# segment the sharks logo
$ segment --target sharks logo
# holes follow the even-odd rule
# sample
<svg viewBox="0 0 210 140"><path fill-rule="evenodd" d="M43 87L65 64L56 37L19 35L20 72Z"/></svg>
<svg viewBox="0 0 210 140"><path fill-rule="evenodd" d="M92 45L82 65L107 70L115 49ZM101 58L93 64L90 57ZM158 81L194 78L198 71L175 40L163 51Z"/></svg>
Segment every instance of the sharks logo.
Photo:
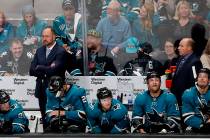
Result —
<svg viewBox="0 0 210 140"><path fill-rule="evenodd" d="M117 103L117 104L113 106L113 110L115 111L121 109L121 107L119 103Z"/></svg>
<svg viewBox="0 0 210 140"><path fill-rule="evenodd" d="M70 104L67 105L63 107L64 109L65 110L69 110L67 111L74 110L74 106Z"/></svg>
<svg viewBox="0 0 210 140"><path fill-rule="evenodd" d="M144 125L144 129L146 132L157 133L161 131L167 124L167 120L164 114L165 113L158 113L153 107L152 112L147 112L145 116L146 119Z"/></svg>
<svg viewBox="0 0 210 140"><path fill-rule="evenodd" d="M102 63L96 63L96 69L95 73L100 73L104 72L104 68L106 64L106 62Z"/></svg>
<svg viewBox="0 0 210 140"><path fill-rule="evenodd" d="M88 68L89 66L89 71L90 71L89 75L96 75L101 76L99 75L104 75L104 69L106 65L106 62L97 63L96 60L97 55L95 54L91 54L90 57L91 61L89 63Z"/></svg>
<svg viewBox="0 0 210 140"><path fill-rule="evenodd" d="M158 113L153 107L152 111L153 110L152 112L147 112L146 115L146 119L151 122L161 123L165 123L166 121L166 115L165 117L164 113Z"/></svg>
<svg viewBox="0 0 210 140"><path fill-rule="evenodd" d="M133 71L133 66L130 62L128 65L129 66L125 68L126 75L132 75Z"/></svg>
<svg viewBox="0 0 210 140"><path fill-rule="evenodd" d="M64 32L66 27L65 24L61 24L59 27L60 31Z"/></svg>

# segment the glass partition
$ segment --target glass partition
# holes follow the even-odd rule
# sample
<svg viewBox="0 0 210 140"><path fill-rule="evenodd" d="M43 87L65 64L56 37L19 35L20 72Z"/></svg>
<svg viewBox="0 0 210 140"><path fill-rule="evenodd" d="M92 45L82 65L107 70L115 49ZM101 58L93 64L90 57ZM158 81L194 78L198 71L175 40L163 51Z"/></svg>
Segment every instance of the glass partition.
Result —
<svg viewBox="0 0 210 140"><path fill-rule="evenodd" d="M186 37L191 37L191 29L195 23L199 23L206 28L205 37L207 40L209 36L209 24L210 18L209 5L209 0L179 0L97 0L71 0L70 3L59 0L13 0L12 2L7 0L1 0L0 9L0 30L2 30L0 34L0 52L1 56L0 60L1 68L0 66L1 75L28 75L28 70L30 66L30 61L32 60L37 48L42 47L42 38L41 34L43 29L49 25L53 27L57 36L56 41L69 50L71 55L69 61L68 74L72 75L101 76L133 76L144 75L150 71L154 70L163 75L166 69L170 68L172 58L179 57L177 50L181 38ZM29 28L26 21L27 14L34 16L33 22ZM15 52L13 46L22 46L21 52ZM203 50L199 50L199 55L201 55ZM196 38L201 38L196 33ZM171 52L168 47L172 47Z"/></svg>

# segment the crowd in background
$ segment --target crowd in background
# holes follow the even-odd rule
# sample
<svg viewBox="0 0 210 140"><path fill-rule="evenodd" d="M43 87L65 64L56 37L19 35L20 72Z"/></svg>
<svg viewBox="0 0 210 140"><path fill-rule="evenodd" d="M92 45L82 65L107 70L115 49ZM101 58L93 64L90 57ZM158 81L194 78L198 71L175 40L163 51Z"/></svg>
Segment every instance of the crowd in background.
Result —
<svg viewBox="0 0 210 140"><path fill-rule="evenodd" d="M209 128L209 114L205 112L200 113L198 118L194 118L199 111L191 108L194 112L188 112L189 107L182 112L182 105L189 104L189 100L185 101L186 92L189 92L194 97L198 90L198 104L197 99L191 101L196 105L207 106L210 100L208 87L209 83L210 55L210 38L209 34L210 22L210 9L208 0L116 0L86 1L87 11L87 15L81 15L80 1L74 0L63 0L61 6L63 10L63 14L56 17L50 25L47 21L39 19L32 5L25 5L22 9L22 19L17 26L12 25L7 19L3 11L0 11L0 75L5 76L29 75L37 77L35 92L35 97L39 98L39 103L44 129L47 129L47 117L63 115L70 118L76 114L76 124L87 119L83 111L65 114L65 111L59 112L49 104L49 97L57 104L62 102L64 107L70 101L76 104L70 90L73 85L65 85L62 80L68 75L75 76L80 76L85 74L83 65L84 61L83 50L87 46L88 72L88 76L134 76L147 75L147 79L148 91L141 94L135 99L140 101L134 104L133 126L139 133L152 132L153 128L146 129L142 117L143 107L152 112L149 117L154 117L155 113L165 113L169 111L168 122L160 126L174 131L175 126L179 129L178 122L186 123L196 129L205 129ZM118 101L112 100L112 96L109 90L105 88L98 91L99 95L98 99L100 105L105 102L105 98L116 103L111 109L116 110L123 106ZM160 89L161 80L160 75L165 75L166 70L172 70L173 66L175 69L167 79L171 81L169 88L170 94ZM82 16L87 16L87 42L85 46L83 45ZM112 125L111 133L121 132L128 132L120 128L121 124ZM169 105L163 106L167 109L162 112L158 112L160 102L164 103L165 97ZM52 95L62 92L63 102L59 101ZM106 119L107 116L102 113L100 117L105 126L109 126ZM52 90L49 84L52 81L51 76L60 76L56 81L52 83ZM199 118L204 123L194 124L191 122ZM144 98L151 102L153 109L149 108L144 99ZM61 85L54 91L57 84L59 78ZM69 100L64 100L65 93L68 94ZM179 116L181 111L184 115L182 121ZM95 133L103 131L98 128L93 132ZM1 103L6 103L10 100L8 96L6 101ZM127 114L123 115L127 123ZM205 109L209 110L208 106L200 109ZM78 88L73 86L77 93ZM4 92L1 96L7 96ZM109 96L103 96L106 92ZM98 123L93 120L92 124ZM156 117L162 118L160 114ZM80 101L81 108L84 109ZM68 109L73 107L67 106ZM83 90L79 92L83 94ZM205 99L205 103L201 102ZM82 131L84 127L82 124Z"/></svg>
<svg viewBox="0 0 210 140"><path fill-rule="evenodd" d="M137 62L138 67L142 67L143 73L147 73L149 69L152 69L149 64L150 60L154 60L160 62L157 69L162 69L160 74L164 74L164 70L170 66L172 60L173 65L177 64L173 59L178 59L179 55L178 49L179 45L179 41L183 38L192 38L195 42L195 48L194 52L200 57L202 62L205 67L209 65L206 61L208 59L208 47L207 42L209 35L209 30L210 14L207 0L195 1L197 0L178 0L174 1L170 0L134 0L130 1L122 0L102 0L96 2L92 0L86 2L87 12L87 26L88 30L94 29L97 32L88 35L99 39L100 43L94 45L93 41L88 41L86 46L89 46L88 51L94 49L96 45L100 45L104 52L104 56L111 58L115 67L112 75L137 75L132 72L122 72L122 71L128 69L126 64L130 61L140 60L145 61L145 65L143 66ZM82 37L81 2L74 0L67 0L62 3L63 14L58 16L49 24L49 22L36 16L36 12L32 5L23 5L22 12L22 19L17 26L12 25L6 18L4 11L0 11L0 33L1 75L28 75L27 71L23 73L15 71L15 65L22 62L18 60L21 55L27 62L34 57L36 49L42 46L42 32L45 27L49 25L53 27L57 37L56 41L62 46L65 46L71 53L70 59L74 64L70 64L68 72L70 73L79 70L80 75L84 75L81 63L82 55L82 45L83 39ZM13 40L20 40L23 49L19 52L19 56L11 54ZM147 59L138 52L145 43L149 43L152 47ZM91 72L92 69L89 69L89 75L106 75L99 73ZM100 66L94 69L98 69L103 72L104 68ZM88 54L89 62L93 56ZM25 64L25 69L29 69L29 65ZM133 72L137 66L132 65ZM153 63L152 67L157 67ZM11 71L8 71L8 67L10 67ZM169 46L173 48L171 50ZM2 63L3 60L5 64Z"/></svg>

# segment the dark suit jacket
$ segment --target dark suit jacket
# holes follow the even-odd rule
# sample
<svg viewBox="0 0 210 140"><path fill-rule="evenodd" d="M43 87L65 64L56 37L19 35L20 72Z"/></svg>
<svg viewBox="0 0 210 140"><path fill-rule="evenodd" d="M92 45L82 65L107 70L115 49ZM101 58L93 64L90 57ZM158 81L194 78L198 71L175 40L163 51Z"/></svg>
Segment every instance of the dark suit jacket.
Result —
<svg viewBox="0 0 210 140"><path fill-rule="evenodd" d="M179 105L181 105L181 98L184 91L189 88L195 85L195 80L193 76L192 67L192 66L196 66L195 67L197 73L202 67L202 64L199 58L194 54L190 55L185 61L183 65L180 69L178 73L175 72L175 74L173 78L171 92L176 95L177 99ZM178 63L177 66L178 68Z"/></svg>
<svg viewBox="0 0 210 140"><path fill-rule="evenodd" d="M37 49L36 53L32 62L31 63L30 71L30 75L33 76L37 77L36 83L35 96L38 97L40 92L41 94L46 88L50 77L55 75L63 77L65 77L66 65L67 65L66 60L67 62L67 54L64 48L61 47L56 44L51 51L47 58L46 57L46 48L47 47L43 46Z"/></svg>

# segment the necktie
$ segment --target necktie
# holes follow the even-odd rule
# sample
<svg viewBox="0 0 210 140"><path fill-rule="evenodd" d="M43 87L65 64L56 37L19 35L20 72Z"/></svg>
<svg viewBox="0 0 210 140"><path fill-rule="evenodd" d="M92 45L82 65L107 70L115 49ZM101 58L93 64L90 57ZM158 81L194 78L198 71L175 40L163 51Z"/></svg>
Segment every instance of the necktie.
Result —
<svg viewBox="0 0 210 140"><path fill-rule="evenodd" d="M176 73L180 72L179 71L182 67L185 61L185 58L182 58L178 66Z"/></svg>
<svg viewBox="0 0 210 140"><path fill-rule="evenodd" d="M51 50L48 48L46 48L46 58L47 58Z"/></svg>

